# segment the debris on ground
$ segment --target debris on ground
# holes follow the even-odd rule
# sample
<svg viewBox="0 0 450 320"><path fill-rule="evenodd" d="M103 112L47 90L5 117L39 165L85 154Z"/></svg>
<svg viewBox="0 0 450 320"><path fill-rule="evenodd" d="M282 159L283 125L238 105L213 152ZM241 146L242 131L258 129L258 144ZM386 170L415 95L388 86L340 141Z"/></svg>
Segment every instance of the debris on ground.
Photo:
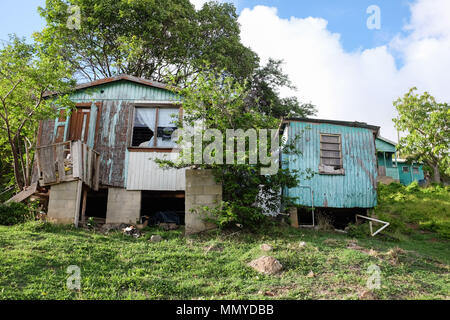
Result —
<svg viewBox="0 0 450 320"><path fill-rule="evenodd" d="M331 245L338 245L338 241L335 239L329 238L331 239L327 239L323 241L324 244Z"/></svg>
<svg viewBox="0 0 450 320"><path fill-rule="evenodd" d="M159 242L163 240L163 238L159 235L152 235L149 241L152 242Z"/></svg>
<svg viewBox="0 0 450 320"><path fill-rule="evenodd" d="M139 238L141 235L141 233L135 226L131 225L122 229L123 233L127 235L133 236L135 238Z"/></svg>
<svg viewBox="0 0 450 320"><path fill-rule="evenodd" d="M310 278L314 278L315 277L315 273L312 271L310 271L307 275L306 277Z"/></svg>
<svg viewBox="0 0 450 320"><path fill-rule="evenodd" d="M179 228L179 227L180 226L175 223L170 223L162 222L164 223L159 223L159 227L163 229L164 231L175 230Z"/></svg>
<svg viewBox="0 0 450 320"><path fill-rule="evenodd" d="M373 292L369 290L365 290L359 294L359 299L364 300L375 300L377 299Z"/></svg>
<svg viewBox="0 0 450 320"><path fill-rule="evenodd" d="M306 242L302 241L299 243L299 247L302 248L304 248L306 246Z"/></svg>
<svg viewBox="0 0 450 320"><path fill-rule="evenodd" d="M273 249L273 247L271 245L267 244L262 244L260 247L261 250L268 252L268 251L272 251Z"/></svg>
<svg viewBox="0 0 450 320"><path fill-rule="evenodd" d="M270 256L263 256L259 258L251 261L248 265L257 271L261 273L267 274L271 275L280 272L283 268L282 264L276 259Z"/></svg>
<svg viewBox="0 0 450 320"><path fill-rule="evenodd" d="M222 246L217 244L212 244L214 245L211 245L205 248L205 252L207 253L212 251L221 252L223 251L223 247Z"/></svg>

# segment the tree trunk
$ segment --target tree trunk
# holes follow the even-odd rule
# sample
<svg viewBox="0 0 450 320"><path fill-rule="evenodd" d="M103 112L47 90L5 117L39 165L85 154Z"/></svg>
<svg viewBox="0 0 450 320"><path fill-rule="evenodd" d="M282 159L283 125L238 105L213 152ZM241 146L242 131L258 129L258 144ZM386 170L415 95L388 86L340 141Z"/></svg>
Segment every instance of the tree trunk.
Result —
<svg viewBox="0 0 450 320"><path fill-rule="evenodd" d="M16 182L16 184L20 191L22 191L24 186L24 184L20 168L19 159L19 158L16 147L14 143L11 143L11 147L13 158L13 163L14 175Z"/></svg>
<svg viewBox="0 0 450 320"><path fill-rule="evenodd" d="M433 182L438 183L440 183L441 182L440 175L439 167L436 163L434 166L433 164Z"/></svg>

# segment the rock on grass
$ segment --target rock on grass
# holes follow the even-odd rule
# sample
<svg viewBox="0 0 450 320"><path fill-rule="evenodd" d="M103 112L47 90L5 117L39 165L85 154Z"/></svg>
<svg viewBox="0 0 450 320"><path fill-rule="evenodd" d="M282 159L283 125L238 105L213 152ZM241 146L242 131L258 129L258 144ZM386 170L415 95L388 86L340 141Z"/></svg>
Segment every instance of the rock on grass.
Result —
<svg viewBox="0 0 450 320"><path fill-rule="evenodd" d="M270 256L263 256L259 258L251 261L248 265L257 271L261 273L268 274L268 275L275 274L281 271L283 268L282 264L276 259Z"/></svg>

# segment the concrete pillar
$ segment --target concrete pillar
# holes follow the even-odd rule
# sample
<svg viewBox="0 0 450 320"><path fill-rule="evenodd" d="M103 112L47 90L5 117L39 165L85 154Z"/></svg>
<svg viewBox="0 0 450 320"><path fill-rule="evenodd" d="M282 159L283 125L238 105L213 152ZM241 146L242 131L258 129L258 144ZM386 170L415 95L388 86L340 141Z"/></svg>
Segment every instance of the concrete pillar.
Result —
<svg viewBox="0 0 450 320"><path fill-rule="evenodd" d="M211 170L197 170L189 169L185 171L186 180L185 201L185 234L191 234L200 232L215 228L215 224L205 222L204 217L209 214L200 208L206 206L210 208L214 208L220 204L222 200L222 185L216 182L212 173Z"/></svg>
<svg viewBox="0 0 450 320"><path fill-rule="evenodd" d="M295 207L293 207L289 209L289 214L291 225L292 227L299 228L298 219L298 215L297 208Z"/></svg>
<svg viewBox="0 0 450 320"><path fill-rule="evenodd" d="M130 191L123 188L108 188L108 197L106 219L106 223L126 223L135 224L139 221L140 217L141 201L141 191Z"/></svg>
<svg viewBox="0 0 450 320"><path fill-rule="evenodd" d="M72 181L68 182L65 182L50 186L49 201L47 216L48 221L56 223L67 224L72 224L78 221L77 217L79 212L79 197L77 193L79 189L78 186L80 181Z"/></svg>

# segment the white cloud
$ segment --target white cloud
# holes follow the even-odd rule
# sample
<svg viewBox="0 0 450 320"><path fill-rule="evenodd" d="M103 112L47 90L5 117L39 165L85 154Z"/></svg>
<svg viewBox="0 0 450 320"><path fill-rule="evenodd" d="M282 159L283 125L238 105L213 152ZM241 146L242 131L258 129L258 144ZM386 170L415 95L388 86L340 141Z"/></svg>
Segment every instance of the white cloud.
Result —
<svg viewBox="0 0 450 320"><path fill-rule="evenodd" d="M233 3L236 8L238 4L238 0L190 0L190 1L194 6L197 10L200 10L202 7L204 3L211 1L216 1L220 3L222 3L226 2Z"/></svg>
<svg viewBox="0 0 450 320"><path fill-rule="evenodd" d="M208 0L190 0L190 2L194 5L197 10L201 9L204 3L208 2Z"/></svg>
<svg viewBox="0 0 450 320"><path fill-rule="evenodd" d="M412 16L407 28L409 32L406 37L397 36L384 46L355 52L346 52L340 42L340 35L329 31L325 19L308 17L304 19L297 18L283 19L278 17L276 9L258 5L252 9L243 9L240 17L242 43L251 47L265 61L270 57L283 59L285 63L284 68L298 88L297 94L302 101L310 101L318 106L319 118L362 121L381 126L381 134L395 141L397 136L391 120L396 115L392 102L398 97L407 92L410 87L417 86L421 91L428 90L439 99L450 100L450 0L420 0L411 7ZM405 64L398 70L393 53L400 54Z"/></svg>

